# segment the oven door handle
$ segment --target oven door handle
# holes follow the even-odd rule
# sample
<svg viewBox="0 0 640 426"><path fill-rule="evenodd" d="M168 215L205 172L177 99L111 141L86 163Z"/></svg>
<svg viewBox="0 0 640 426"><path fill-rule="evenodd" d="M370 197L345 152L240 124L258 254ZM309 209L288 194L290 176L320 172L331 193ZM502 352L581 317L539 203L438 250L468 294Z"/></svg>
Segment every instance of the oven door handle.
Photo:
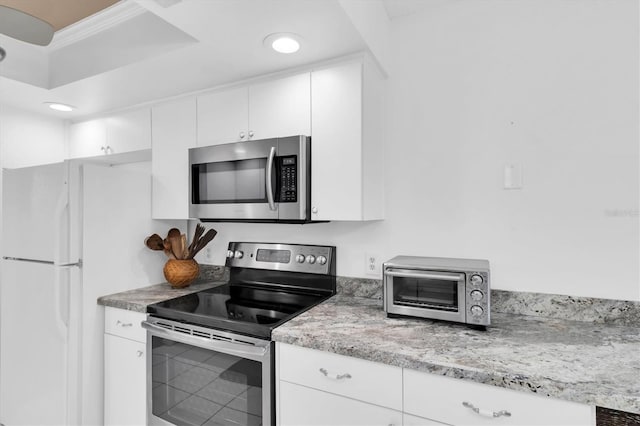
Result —
<svg viewBox="0 0 640 426"><path fill-rule="evenodd" d="M405 270L398 270L390 269L385 271L385 275L399 277L413 278L422 279L432 279L452 281L459 281L464 278L464 274L448 274L442 273L424 272L420 272Z"/></svg>
<svg viewBox="0 0 640 426"><path fill-rule="evenodd" d="M272 184L273 166L276 151L276 147L271 147L269 155L267 160L266 173L266 191L267 199L269 206L270 211L271 210L275 212L276 208L274 200Z"/></svg>
<svg viewBox="0 0 640 426"><path fill-rule="evenodd" d="M264 347L257 347L246 345L239 343L230 343L182 333L163 328L147 321L143 321L140 325L156 336L173 340L182 341L187 344L191 343L203 348L241 357L264 357L269 349L268 345Z"/></svg>

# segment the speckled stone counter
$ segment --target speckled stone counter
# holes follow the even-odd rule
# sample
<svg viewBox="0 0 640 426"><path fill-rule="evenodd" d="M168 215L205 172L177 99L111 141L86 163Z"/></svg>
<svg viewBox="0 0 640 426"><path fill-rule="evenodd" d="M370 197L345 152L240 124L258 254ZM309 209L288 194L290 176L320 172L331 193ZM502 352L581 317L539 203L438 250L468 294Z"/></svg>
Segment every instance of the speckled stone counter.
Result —
<svg viewBox="0 0 640 426"><path fill-rule="evenodd" d="M200 274L199 278L187 287L182 289L173 289L169 283L163 283L132 290L103 296L98 299L97 303L101 305L145 313L148 305L204 290L224 284L229 281L228 270L222 266L200 265Z"/></svg>
<svg viewBox="0 0 640 426"><path fill-rule="evenodd" d="M470 380L491 385L640 414L640 329L636 326L570 321L565 319L498 313L492 314L492 326L485 331L476 330L464 325L420 319L388 319L382 309L381 300L338 295L275 329L273 335L275 341L316 349L431 373Z"/></svg>

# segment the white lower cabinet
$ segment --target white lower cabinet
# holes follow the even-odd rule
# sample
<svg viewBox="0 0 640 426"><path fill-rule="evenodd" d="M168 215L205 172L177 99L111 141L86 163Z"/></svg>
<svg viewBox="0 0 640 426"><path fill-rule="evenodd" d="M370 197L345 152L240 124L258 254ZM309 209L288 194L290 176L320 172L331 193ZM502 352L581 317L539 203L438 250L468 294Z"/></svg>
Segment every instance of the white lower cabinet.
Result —
<svg viewBox="0 0 640 426"><path fill-rule="evenodd" d="M441 426L446 424L425 418L411 415L409 414L403 413L403 426Z"/></svg>
<svg viewBox="0 0 640 426"><path fill-rule="evenodd" d="M402 413L397 411L326 392L287 382L280 381L280 410L279 425L284 426L300 426L307 425L330 426L347 425L378 426L402 426Z"/></svg>
<svg viewBox="0 0 640 426"><path fill-rule="evenodd" d="M112 308L105 308L105 358L104 425L146 425L146 335L140 324L145 318L144 314Z"/></svg>
<svg viewBox="0 0 640 426"><path fill-rule="evenodd" d="M474 382L404 369L403 374L404 404L404 412L452 425L509 425L518 426L533 425L566 426L570 425L585 426L594 424L592 406L481 384Z"/></svg>
<svg viewBox="0 0 640 426"><path fill-rule="evenodd" d="M446 425L459 426L470 425L547 426L584 426L595 425L594 407L587 405L482 384L470 381L440 376L286 344L277 343L277 417L279 426L308 425L390 425L421 426Z"/></svg>
<svg viewBox="0 0 640 426"><path fill-rule="evenodd" d="M402 425L402 368L395 367L335 354L279 343L277 353L278 403L277 412L278 424L282 426L305 425Z"/></svg>

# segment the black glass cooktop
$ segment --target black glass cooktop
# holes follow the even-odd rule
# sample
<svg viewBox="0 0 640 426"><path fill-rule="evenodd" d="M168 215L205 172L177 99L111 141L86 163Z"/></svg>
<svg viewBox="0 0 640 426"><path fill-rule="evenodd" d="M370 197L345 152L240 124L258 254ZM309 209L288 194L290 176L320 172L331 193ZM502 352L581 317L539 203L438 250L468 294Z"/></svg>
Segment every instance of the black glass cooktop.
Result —
<svg viewBox="0 0 640 426"><path fill-rule="evenodd" d="M270 339L272 330L276 327L331 296L332 293L318 292L295 291L273 288L263 288L258 286L236 285L225 284L217 287L158 303L149 305L147 312L155 316L212 328L240 333L261 338Z"/></svg>

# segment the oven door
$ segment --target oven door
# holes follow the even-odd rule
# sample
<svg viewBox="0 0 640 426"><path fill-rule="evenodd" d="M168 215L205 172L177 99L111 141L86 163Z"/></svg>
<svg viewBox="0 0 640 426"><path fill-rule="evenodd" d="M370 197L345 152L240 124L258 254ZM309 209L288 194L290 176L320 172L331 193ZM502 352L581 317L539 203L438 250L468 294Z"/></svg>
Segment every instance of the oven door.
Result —
<svg viewBox="0 0 640 426"><path fill-rule="evenodd" d="M148 425L195 425L212 424L271 425L273 421L272 349L269 341L152 317L141 323L147 331L147 401Z"/></svg>
<svg viewBox="0 0 640 426"><path fill-rule="evenodd" d="M461 273L441 272L409 269L389 268L384 273L384 308L387 313L460 322L465 322L466 318L465 296L465 274Z"/></svg>

